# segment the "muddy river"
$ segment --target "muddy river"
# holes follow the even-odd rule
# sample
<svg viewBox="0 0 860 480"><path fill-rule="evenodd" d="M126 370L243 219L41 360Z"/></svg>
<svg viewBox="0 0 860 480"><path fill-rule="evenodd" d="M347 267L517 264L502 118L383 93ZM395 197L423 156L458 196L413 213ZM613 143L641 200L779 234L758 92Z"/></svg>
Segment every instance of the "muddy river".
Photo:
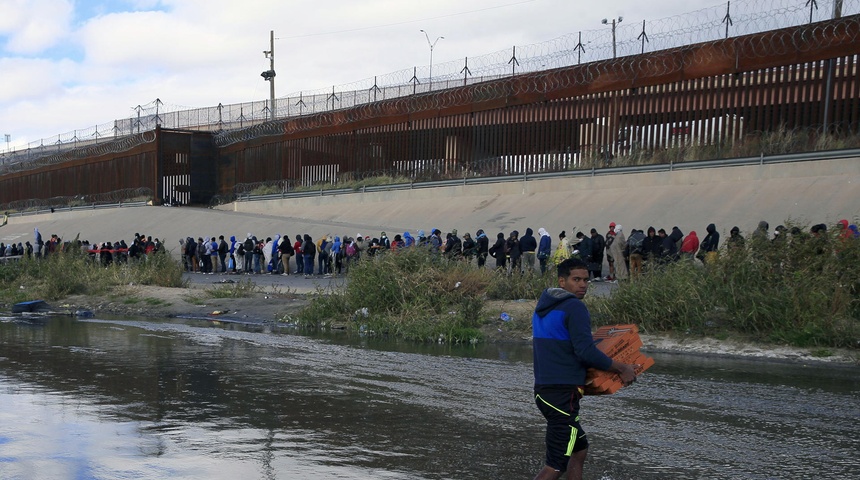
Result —
<svg viewBox="0 0 860 480"><path fill-rule="evenodd" d="M493 345L476 348L400 343L339 334L313 336L269 327L162 319L77 319L63 318L0 318L0 478L5 479L520 479L531 478L543 463L543 423L531 397L531 352L528 346ZM657 363L632 387L609 397L589 397L584 400L582 422L592 443L585 473L587 479L740 479L855 478L860 467L860 374L857 367L708 358L654 353Z"/></svg>

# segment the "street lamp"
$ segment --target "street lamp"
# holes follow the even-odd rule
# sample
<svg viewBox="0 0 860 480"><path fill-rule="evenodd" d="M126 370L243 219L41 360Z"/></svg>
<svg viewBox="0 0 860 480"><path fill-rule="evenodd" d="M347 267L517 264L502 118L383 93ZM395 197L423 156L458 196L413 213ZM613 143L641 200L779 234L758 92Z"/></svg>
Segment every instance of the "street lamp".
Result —
<svg viewBox="0 0 860 480"><path fill-rule="evenodd" d="M621 23L623 21L623 17L619 16L618 19L614 18L611 20L612 36L613 59L617 58L616 57L616 25ZM609 23L608 19L605 18L600 22L605 25Z"/></svg>
<svg viewBox="0 0 860 480"><path fill-rule="evenodd" d="M444 39L446 37L442 36L438 37L431 43L429 36L425 30L421 29L420 31L424 33L430 50L429 76L429 82L431 91L432 89L432 75L433 55L433 51L436 44L440 39Z"/></svg>

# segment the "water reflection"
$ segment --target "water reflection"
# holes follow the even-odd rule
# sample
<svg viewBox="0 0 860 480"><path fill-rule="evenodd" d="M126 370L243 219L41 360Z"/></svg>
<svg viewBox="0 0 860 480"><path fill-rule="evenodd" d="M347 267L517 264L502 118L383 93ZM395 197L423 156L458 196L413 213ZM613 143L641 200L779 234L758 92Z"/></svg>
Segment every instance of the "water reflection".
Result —
<svg viewBox="0 0 860 480"><path fill-rule="evenodd" d="M527 346L499 345L471 348L391 342L339 334L311 337L265 328L191 321L51 318L40 321L4 320L0 329L0 478L439 478L528 478L541 466L543 426L531 398L531 351ZM593 446L587 478L773 478L817 476L835 478L856 472L860 382L856 369L772 364L660 355L656 366L633 389L608 397L586 399L584 420Z"/></svg>

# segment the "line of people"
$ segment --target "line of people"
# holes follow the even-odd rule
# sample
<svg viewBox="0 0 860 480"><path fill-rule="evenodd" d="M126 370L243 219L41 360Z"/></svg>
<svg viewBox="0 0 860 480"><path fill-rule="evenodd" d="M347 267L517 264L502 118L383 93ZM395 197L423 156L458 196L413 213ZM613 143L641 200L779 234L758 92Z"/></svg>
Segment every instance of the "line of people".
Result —
<svg viewBox="0 0 860 480"><path fill-rule="evenodd" d="M539 228L536 236L530 227L521 237L517 229L506 235L500 231L492 242L483 229L460 236L456 228L443 235L441 229L431 229L429 235L420 229L414 237L409 231L389 238L385 231L376 237L357 234L353 237L327 234L315 240L308 234L296 235L293 239L279 235L263 239L249 233L243 241L231 236L228 242L224 236L180 239L186 271L206 274L223 273L302 275L338 275L348 271L350 265L361 258L404 248L421 247L450 260L476 262L479 268L485 267L489 257L495 260L495 268L509 274L543 272L567 258L578 257L588 265L591 281L617 281L641 275L646 265L697 259L705 263L715 260L720 246L720 235L715 224L708 224L704 238L700 240L695 230L685 235L677 225L669 231L651 226L644 230L632 229L628 237L620 224L610 222L605 236L592 227L588 234L578 230L570 240L565 230L561 232L555 245L546 228ZM842 219L838 225L850 238L860 237L855 226ZM744 240L738 227L733 227L727 243L730 249ZM752 236L768 235L766 222L762 222ZM826 230L826 225L820 224L812 227L812 233ZM774 233L775 237L789 233L780 225ZM608 269L607 275L603 275L605 265Z"/></svg>

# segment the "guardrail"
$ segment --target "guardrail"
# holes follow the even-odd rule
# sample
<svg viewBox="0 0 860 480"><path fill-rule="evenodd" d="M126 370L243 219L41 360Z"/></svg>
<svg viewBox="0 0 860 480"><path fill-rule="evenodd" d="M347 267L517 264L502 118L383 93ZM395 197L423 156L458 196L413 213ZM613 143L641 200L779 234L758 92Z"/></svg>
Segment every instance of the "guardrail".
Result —
<svg viewBox="0 0 860 480"><path fill-rule="evenodd" d="M860 159L860 148L833 151L786 154L726 159L694 161L687 162L645 165L610 167L534 173L487 177L466 177L458 179L392 184L386 185L365 186L358 188L325 189L297 192L285 192L273 194L257 195L247 194L237 195L233 201L259 201L279 199L301 198L358 193L377 192L487 184L570 177L585 177L639 173L671 172L677 170L686 170L786 163L856 158Z"/></svg>
<svg viewBox="0 0 860 480"><path fill-rule="evenodd" d="M92 210L110 208L121 208L147 206L149 205L149 201L137 201L133 202L122 202L107 204L96 204L71 206L38 208L33 210L10 212L8 213L9 217L34 215L38 214L74 211L83 210Z"/></svg>

